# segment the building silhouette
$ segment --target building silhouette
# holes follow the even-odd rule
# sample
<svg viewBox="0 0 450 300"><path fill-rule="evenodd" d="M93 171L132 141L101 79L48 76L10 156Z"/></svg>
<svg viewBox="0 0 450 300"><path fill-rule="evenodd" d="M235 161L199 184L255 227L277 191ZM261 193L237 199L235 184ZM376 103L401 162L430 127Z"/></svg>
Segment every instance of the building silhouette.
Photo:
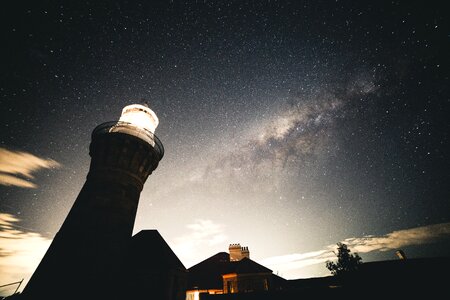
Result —
<svg viewBox="0 0 450 300"><path fill-rule="evenodd" d="M182 263L164 240L157 230L142 230L132 238L129 258L120 272L126 276L121 283L125 288L122 299L185 299L186 275L186 269Z"/></svg>
<svg viewBox="0 0 450 300"><path fill-rule="evenodd" d="M91 162L86 181L68 215L44 257L24 290L23 295L27 299L114 299L126 296L137 281L143 284L139 274L146 273L138 268L152 269L153 275L157 272L171 273L162 277L166 280L180 285L183 281L181 273L185 272L185 268L161 237L156 231L140 232L132 239L132 233L140 194L148 177L157 167L164 154L164 147L154 133L159 121L155 113L147 106L136 104L124 107L120 120L101 124L93 130L89 151ZM135 248L138 244L152 245L152 250L166 258L155 263L146 260L146 256L152 253L143 253ZM159 282L157 288L162 296L157 299L180 299L173 291L176 287ZM151 277L146 288L154 286ZM172 289L168 292L160 292L163 288ZM130 269L130 264L134 264L135 268ZM137 263L141 259L145 264Z"/></svg>
<svg viewBox="0 0 450 300"><path fill-rule="evenodd" d="M450 258L446 257L436 258L418 258L368 262L360 264L358 269L338 275L312 278L294 279L285 279L276 275L269 269L253 261L249 257L248 247L242 247L238 244L230 244L229 253L220 252L189 268L186 295L186 300L276 300L280 299L289 300L294 300L302 298L313 299L348 299L349 295L368 296L378 298L385 298L391 295L398 295L402 298L415 298L419 295L426 295L426 298L442 298L438 295L446 294L449 280L444 272L450 268Z"/></svg>
<svg viewBox="0 0 450 300"><path fill-rule="evenodd" d="M213 295L236 294L246 294L279 290L284 285L286 280L278 276L273 274L271 270L261 265L250 259L250 253L248 247L243 247L239 244L230 244L229 249L229 253L224 252L220 252L197 264L188 269L188 281L186 295L186 300L197 300Z"/></svg>

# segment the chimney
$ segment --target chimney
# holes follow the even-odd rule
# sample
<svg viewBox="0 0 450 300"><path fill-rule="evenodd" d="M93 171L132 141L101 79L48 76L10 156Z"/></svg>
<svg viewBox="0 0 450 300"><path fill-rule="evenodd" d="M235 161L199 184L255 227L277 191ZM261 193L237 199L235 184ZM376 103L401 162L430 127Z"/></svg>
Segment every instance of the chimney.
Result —
<svg viewBox="0 0 450 300"><path fill-rule="evenodd" d="M244 257L249 258L250 258L250 255L248 247L240 247L242 246L238 243L239 244L230 244L229 247L230 261L239 261L243 259Z"/></svg>
<svg viewBox="0 0 450 300"><path fill-rule="evenodd" d="M239 261L241 258L241 248L240 244L230 244L229 247L230 261Z"/></svg>
<svg viewBox="0 0 450 300"><path fill-rule="evenodd" d="M247 247L242 247L241 250L241 254L242 258L240 259L244 258L246 258L250 259L250 253L248 247L246 246Z"/></svg>

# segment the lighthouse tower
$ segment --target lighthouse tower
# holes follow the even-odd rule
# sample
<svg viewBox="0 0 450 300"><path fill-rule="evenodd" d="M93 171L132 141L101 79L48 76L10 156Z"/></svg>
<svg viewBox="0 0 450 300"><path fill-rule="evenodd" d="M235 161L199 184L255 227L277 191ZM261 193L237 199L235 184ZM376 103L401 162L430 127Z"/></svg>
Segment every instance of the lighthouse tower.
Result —
<svg viewBox="0 0 450 300"><path fill-rule="evenodd" d="M114 290L120 283L118 279L124 277L117 274L126 258L132 234L140 194L147 178L157 166L164 154L164 147L154 133L159 121L156 115L149 107L137 104L125 106L119 121L103 123L93 130L90 148L91 163L87 179L66 219L24 291L23 295L28 299L66 299L71 298L88 299L105 299L105 291Z"/></svg>

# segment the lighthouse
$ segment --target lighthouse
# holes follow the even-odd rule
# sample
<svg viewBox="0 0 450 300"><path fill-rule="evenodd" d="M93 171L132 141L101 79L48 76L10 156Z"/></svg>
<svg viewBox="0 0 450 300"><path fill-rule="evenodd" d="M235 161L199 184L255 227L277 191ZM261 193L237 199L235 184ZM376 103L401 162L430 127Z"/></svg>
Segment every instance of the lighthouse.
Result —
<svg viewBox="0 0 450 300"><path fill-rule="evenodd" d="M140 194L148 177L157 167L164 154L164 147L155 134L159 121L155 113L147 105L133 104L125 107L119 120L100 124L93 130L89 150L91 161L86 180L67 217L25 289L23 295L27 299L104 299L109 291L119 287L123 274L118 274L118 270L122 270L124 262L128 261L129 250Z"/></svg>

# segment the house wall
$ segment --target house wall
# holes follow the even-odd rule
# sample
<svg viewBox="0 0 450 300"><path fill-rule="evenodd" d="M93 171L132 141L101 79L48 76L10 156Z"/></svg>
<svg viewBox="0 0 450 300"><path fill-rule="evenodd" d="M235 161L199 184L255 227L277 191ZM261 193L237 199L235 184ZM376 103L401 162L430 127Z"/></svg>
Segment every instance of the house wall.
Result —
<svg viewBox="0 0 450 300"><path fill-rule="evenodd" d="M225 294L230 293L241 293L259 291L268 291L270 287L271 283L271 273L255 273L253 274L227 274L223 275L223 286Z"/></svg>

